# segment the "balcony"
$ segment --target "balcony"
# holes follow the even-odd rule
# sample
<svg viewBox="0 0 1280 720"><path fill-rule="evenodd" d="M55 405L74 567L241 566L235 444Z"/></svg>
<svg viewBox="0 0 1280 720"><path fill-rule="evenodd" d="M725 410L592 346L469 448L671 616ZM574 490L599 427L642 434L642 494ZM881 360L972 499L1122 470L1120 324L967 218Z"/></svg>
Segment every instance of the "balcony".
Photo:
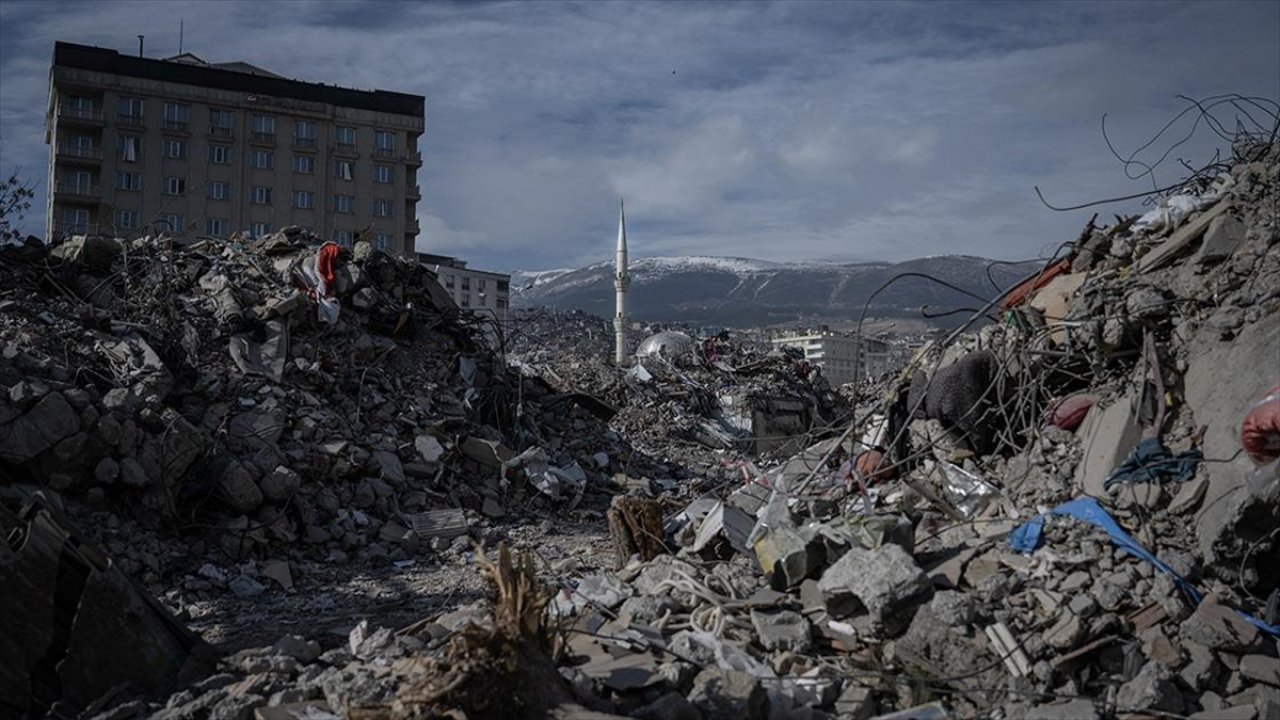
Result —
<svg viewBox="0 0 1280 720"><path fill-rule="evenodd" d="M166 119L163 123L163 130L170 132L175 132L189 134L190 130L189 122L180 120L172 120Z"/></svg>
<svg viewBox="0 0 1280 720"><path fill-rule="evenodd" d="M335 155L354 157L358 157L358 152L354 143L340 143L335 143L332 150Z"/></svg>
<svg viewBox="0 0 1280 720"><path fill-rule="evenodd" d="M231 127L210 127L207 134L208 139L221 140L229 141L234 140L234 134Z"/></svg>
<svg viewBox="0 0 1280 720"><path fill-rule="evenodd" d="M423 164L422 159L422 155L420 151L413 151L403 155L402 158L407 164L413 167L419 167Z"/></svg>
<svg viewBox="0 0 1280 720"><path fill-rule="evenodd" d="M77 162L96 164L101 162L102 158L102 150L98 147L87 147L75 145L64 144L58 145L58 150L56 158L58 161Z"/></svg>
<svg viewBox="0 0 1280 720"><path fill-rule="evenodd" d="M116 124L121 127L138 128L145 128L144 120L142 115L126 114L117 114Z"/></svg>
<svg viewBox="0 0 1280 720"><path fill-rule="evenodd" d="M104 123L102 111L96 108L86 108L59 106L58 111L58 117L59 121L69 124L101 126Z"/></svg>
<svg viewBox="0 0 1280 720"><path fill-rule="evenodd" d="M273 145L276 143L276 136L274 132L253 131L252 135L251 142L256 144Z"/></svg>
<svg viewBox="0 0 1280 720"><path fill-rule="evenodd" d="M380 158L393 158L396 156L396 152L394 148L382 147L374 147L374 156Z"/></svg>
<svg viewBox="0 0 1280 720"><path fill-rule="evenodd" d="M60 238L73 235L95 235L99 234L99 227L97 223L87 222L81 223L55 220L52 224L54 239Z"/></svg>
<svg viewBox="0 0 1280 720"><path fill-rule="evenodd" d="M100 187L96 185L84 183L62 182L57 184L55 192L59 195L95 199L100 195Z"/></svg>
<svg viewBox="0 0 1280 720"><path fill-rule="evenodd" d="M292 147L296 150L311 151L315 151L317 147L317 142L315 138L293 137Z"/></svg>
<svg viewBox="0 0 1280 720"><path fill-rule="evenodd" d="M415 200L420 200L422 196L420 186L415 184L407 189L406 194L407 199Z"/></svg>
<svg viewBox="0 0 1280 720"><path fill-rule="evenodd" d="M410 235L416 235L420 233L420 225L418 219L414 219L407 222L405 228L405 234Z"/></svg>

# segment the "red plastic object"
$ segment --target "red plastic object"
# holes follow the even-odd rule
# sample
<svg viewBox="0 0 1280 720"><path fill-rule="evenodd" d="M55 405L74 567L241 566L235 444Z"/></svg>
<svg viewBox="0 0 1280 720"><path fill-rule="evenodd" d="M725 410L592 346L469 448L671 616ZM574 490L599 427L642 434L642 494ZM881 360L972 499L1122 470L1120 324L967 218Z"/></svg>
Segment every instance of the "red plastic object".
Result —
<svg viewBox="0 0 1280 720"><path fill-rule="evenodd" d="M1259 465L1265 464L1280 457L1280 386L1273 388L1260 400L1251 406L1242 424L1241 433L1241 444L1252 460Z"/></svg>
<svg viewBox="0 0 1280 720"><path fill-rule="evenodd" d="M1064 430L1073 431L1078 428L1097 399L1094 395L1087 394L1076 394L1063 399L1054 405L1047 413L1047 423Z"/></svg>

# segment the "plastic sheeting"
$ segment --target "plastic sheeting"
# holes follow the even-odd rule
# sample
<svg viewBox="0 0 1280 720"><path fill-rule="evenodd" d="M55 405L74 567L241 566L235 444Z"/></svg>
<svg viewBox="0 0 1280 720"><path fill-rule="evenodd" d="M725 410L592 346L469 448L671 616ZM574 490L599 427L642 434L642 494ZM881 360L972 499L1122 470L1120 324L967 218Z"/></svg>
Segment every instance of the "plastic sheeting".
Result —
<svg viewBox="0 0 1280 720"><path fill-rule="evenodd" d="M691 336L677 331L665 331L653 335L642 341L636 352L636 356L641 358L657 356L671 358L686 354L694 347L695 341Z"/></svg>
<svg viewBox="0 0 1280 720"><path fill-rule="evenodd" d="M1084 496L1064 503L1052 509L1049 514L1060 516L1069 516L1096 526L1108 534L1113 543L1135 557L1146 561L1162 572L1170 576L1194 604L1199 605L1203 596L1193 585L1131 537L1098 502L1095 498ZM1015 529L1009 537L1009 544L1015 552L1032 553L1040 544L1043 534L1044 516L1040 515ZM1262 631L1274 636L1280 635L1280 626L1271 625L1242 611L1237 611L1240 616Z"/></svg>

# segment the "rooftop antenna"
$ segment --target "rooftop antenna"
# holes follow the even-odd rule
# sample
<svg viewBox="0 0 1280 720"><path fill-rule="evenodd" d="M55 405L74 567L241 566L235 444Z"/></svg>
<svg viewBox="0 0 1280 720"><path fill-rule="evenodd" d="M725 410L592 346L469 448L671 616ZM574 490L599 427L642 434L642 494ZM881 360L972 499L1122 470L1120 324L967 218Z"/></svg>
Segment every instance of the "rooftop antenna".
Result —
<svg viewBox="0 0 1280 720"><path fill-rule="evenodd" d="M142 34L137 35L138 41L138 54L139 58L144 57L143 51L144 43L144 35Z"/></svg>
<svg viewBox="0 0 1280 720"><path fill-rule="evenodd" d="M179 42L178 53L180 56L183 52L184 30L184 19L180 17L180 27Z"/></svg>

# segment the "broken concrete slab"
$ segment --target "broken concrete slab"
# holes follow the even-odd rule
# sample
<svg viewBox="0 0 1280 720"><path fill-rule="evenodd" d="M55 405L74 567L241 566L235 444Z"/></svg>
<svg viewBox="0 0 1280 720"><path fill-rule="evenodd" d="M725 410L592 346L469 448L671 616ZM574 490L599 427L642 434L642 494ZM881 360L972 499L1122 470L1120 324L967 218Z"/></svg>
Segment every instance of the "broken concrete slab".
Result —
<svg viewBox="0 0 1280 720"><path fill-rule="evenodd" d="M24 463L51 448L61 440L76 433L80 427L79 416L60 392L52 392L42 397L29 411L0 428L0 459L15 463Z"/></svg>
<svg viewBox="0 0 1280 720"><path fill-rule="evenodd" d="M785 610L769 611L751 610L751 622L756 631L756 637L766 650L773 651L785 650L800 653L807 653L812 645L810 622L800 614L793 611Z"/></svg>
<svg viewBox="0 0 1280 720"><path fill-rule="evenodd" d="M1143 431L1137 422L1136 406L1138 401L1136 390L1100 410L1096 405L1085 419L1078 432L1082 440L1083 455L1075 476L1075 484L1084 494L1099 498L1106 498L1107 494L1104 488L1104 480L1132 451L1141 439Z"/></svg>
<svg viewBox="0 0 1280 720"><path fill-rule="evenodd" d="M869 550L855 546L824 572L818 584L828 611L833 617L842 618L865 610L876 623L885 623L893 619L909 621L916 606L931 599L932 589L930 581L911 556L897 545L890 544Z"/></svg>
<svg viewBox="0 0 1280 720"><path fill-rule="evenodd" d="M1247 227L1234 215L1226 214L1215 217L1207 228L1203 242L1193 259L1195 265L1207 265L1228 259L1240 246L1245 240Z"/></svg>
<svg viewBox="0 0 1280 720"><path fill-rule="evenodd" d="M1202 600L1190 617L1183 621L1180 628L1181 636L1212 650L1223 650L1240 653L1255 651L1261 647L1263 639L1259 629L1244 619L1233 609L1218 602L1216 596L1210 594Z"/></svg>

